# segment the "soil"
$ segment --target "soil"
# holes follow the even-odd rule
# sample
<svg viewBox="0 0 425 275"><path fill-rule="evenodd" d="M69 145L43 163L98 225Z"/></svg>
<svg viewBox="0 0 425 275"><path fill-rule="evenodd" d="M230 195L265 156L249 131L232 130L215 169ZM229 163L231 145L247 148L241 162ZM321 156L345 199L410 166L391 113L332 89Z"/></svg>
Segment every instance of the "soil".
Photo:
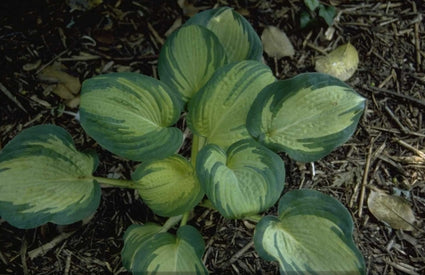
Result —
<svg viewBox="0 0 425 275"><path fill-rule="evenodd" d="M355 224L354 239L364 256L369 274L425 274L425 237L423 220L425 216L425 111L425 28L423 22L425 5L423 1L351 1L341 0L321 1L336 7L337 15L331 28L319 20L307 29L299 29L299 14L306 9L302 1L293 0L251 1L203 1L185 2L184 10L174 1L136 1L114 0L93 1L73 0L66 1L44 0L10 1L0 1L0 149L23 129L40 124L52 123L63 127L69 131L79 149L96 149L102 162L95 174L103 177L110 176L129 178L136 164L117 157L104 150L86 135L73 115L79 108L72 108L72 102L53 93L55 84L39 75L41 71L54 63L63 65L63 70L81 81L102 73L121 71L134 71L155 77L158 54L167 32L178 19L187 20L188 16L200 10L220 6L230 6L246 17L260 34L265 26L271 25L279 28L287 34L295 49L295 56L278 59L263 57L279 79L287 79L300 73L314 71L314 62L317 57L349 41L357 50L360 58L358 71L346 82L367 100L367 106L356 132L350 140L326 157L312 165L296 163L284 156L287 174L285 191L301 188L313 188L339 199L351 212ZM114 188L103 188L101 206L91 219L68 226L44 225L36 229L20 230L0 219L0 274L127 274L120 261L123 233L130 224L151 221L162 223L164 219L156 216L145 206L134 191ZM223 219L216 211L197 207L189 223L198 228L205 239L206 251L203 259L209 271L216 274L278 274L278 266L258 257L251 242L255 224L247 221ZM372 214L367 202L372 190L404 196L416 219L412 230L395 229ZM265 214L277 214L274 206Z"/></svg>

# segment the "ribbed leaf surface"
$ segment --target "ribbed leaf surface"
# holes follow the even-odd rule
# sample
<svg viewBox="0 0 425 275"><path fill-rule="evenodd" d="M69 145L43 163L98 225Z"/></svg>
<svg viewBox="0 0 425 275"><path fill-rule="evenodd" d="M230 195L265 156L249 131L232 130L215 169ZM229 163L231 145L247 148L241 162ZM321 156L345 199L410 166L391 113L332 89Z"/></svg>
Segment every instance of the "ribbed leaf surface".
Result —
<svg viewBox="0 0 425 275"><path fill-rule="evenodd" d="M48 222L60 224L69 224L82 219L92 214L99 205L100 197L100 186L92 179L92 173L96 169L97 159L95 155L84 154L77 151L70 135L62 128L52 125L33 126L23 131L4 147L0 154L0 216L17 228L33 228Z"/></svg>
<svg viewBox="0 0 425 275"><path fill-rule="evenodd" d="M247 59L261 61L263 49L261 41L257 34L248 21L242 16L229 7L222 7L220 8L207 10L197 14L188 20L185 25L195 24L204 26L210 30L216 35L226 51L228 62L241 61Z"/></svg>
<svg viewBox="0 0 425 275"><path fill-rule="evenodd" d="M249 131L253 137L270 148L288 153L290 157L298 161L305 162L315 161L327 155L334 149L348 140L354 132L363 111L365 99L359 95L342 81L328 75L317 73L305 73L288 80L279 81L266 87L256 98L248 115L247 126Z"/></svg>
<svg viewBox="0 0 425 275"><path fill-rule="evenodd" d="M241 61L241 62L229 64L219 69L210 80L196 95L189 104L188 123L190 128L198 135L206 138L208 143L213 143L225 148L229 147L231 144L243 139L250 138L246 125L247 114L253 102L256 97L264 87L275 81L275 79L270 69L263 64L255 61Z"/></svg>
<svg viewBox="0 0 425 275"><path fill-rule="evenodd" d="M191 163L184 158L178 155L174 155L167 158L150 162L146 162L137 168L132 177L136 184L136 188L145 203L157 214L161 216L176 216L189 211L200 202L204 194Z"/></svg>
<svg viewBox="0 0 425 275"><path fill-rule="evenodd" d="M182 134L179 129L169 127L178 120L182 109L182 102L174 92L165 84L153 78L135 73L113 73L97 76L83 82L80 108L81 124L86 132L102 146L113 153L128 159L141 161L166 157L176 152L182 143Z"/></svg>
<svg viewBox="0 0 425 275"><path fill-rule="evenodd" d="M159 57L158 70L160 79L182 95L183 99L187 101L208 81L215 71L226 63L226 54L223 47L216 36L205 27L197 25L189 25L181 28L168 37L165 44L162 49Z"/></svg>
<svg viewBox="0 0 425 275"><path fill-rule="evenodd" d="M133 272L133 274L209 274L202 262L201 258L205 248L204 242L199 232L193 227L188 225L180 227L177 232L177 237L165 232L161 233L158 231L162 228L153 224L145 225L132 225L126 231L124 237L124 246L122 253L123 264L126 269Z"/></svg>
<svg viewBox="0 0 425 275"><path fill-rule="evenodd" d="M266 216L257 224L254 239L255 247L260 256L267 260L279 262L281 274L365 274L364 260L352 239L353 225L350 214L347 210L338 200L313 190L295 190L289 192L282 197L279 203L279 217Z"/></svg>
<svg viewBox="0 0 425 275"><path fill-rule="evenodd" d="M216 145L206 145L199 153L197 158L196 171L202 186L213 205L225 218L240 218L258 213L265 210L273 205L279 198L284 186L284 179L285 175L284 164L278 155L261 145L252 140L242 140L232 145L226 152Z"/></svg>

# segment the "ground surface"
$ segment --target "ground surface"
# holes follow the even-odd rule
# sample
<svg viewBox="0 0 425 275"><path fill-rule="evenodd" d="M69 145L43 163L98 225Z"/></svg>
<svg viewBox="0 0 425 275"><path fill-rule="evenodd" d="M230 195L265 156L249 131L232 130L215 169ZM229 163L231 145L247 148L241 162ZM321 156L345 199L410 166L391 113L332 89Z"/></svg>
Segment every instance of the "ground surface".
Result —
<svg viewBox="0 0 425 275"><path fill-rule="evenodd" d="M425 236L423 228L425 213L425 148L424 144L425 130L424 114L425 100L425 31L423 23L424 1L330 1L337 9L338 14L333 26L335 32L329 41L325 36L327 26L323 24L307 30L299 30L298 16L303 7L301 0L270 1L196 1L195 6L203 9L215 6L229 5L244 15L260 34L266 25L273 25L285 31L296 49L295 57L276 60L265 56L266 61L280 79L285 79L302 72L313 71L315 58L349 41L359 52L360 64L356 74L346 82L367 99L367 107L357 130L350 141L316 164L314 177L310 164L303 165L295 163L284 156L287 171L286 190L301 188L314 188L339 199L351 211L355 224L355 240L364 255L369 274L425 274ZM73 9L66 2L53 0L13 1L8 0L0 2L0 123L0 149L24 128L50 122L65 127L72 135L79 149L95 148L103 160L96 174L103 176L114 175L128 179L135 164L118 158L103 150L84 134L78 122L68 112L75 112L79 109L66 106L63 99L52 92L54 87L48 79L39 77L42 70L56 61L66 67L65 71L82 81L97 74L116 71L135 71L155 76L158 53L166 32L179 17L188 18L174 1L106 1L92 9L77 8L74 4L82 1L68 1ZM123 233L130 224L151 221L164 222L161 218L155 217L134 192L112 188L103 190L101 205L93 218L83 225L79 224L62 228L49 224L33 230L19 230L0 219L0 274L126 274L120 260ZM249 222L226 220L214 211L197 208L190 223L200 229L206 241L205 264L212 273L221 274L242 273L277 274L277 265L264 261L257 256L251 242L254 225ZM395 230L373 216L367 204L369 193L377 188L391 194L398 192L405 196L418 222L412 231ZM189 4L184 13L195 12ZM40 250L44 244L57 244L49 248L45 246ZM273 208L268 213L275 213L277 209Z"/></svg>

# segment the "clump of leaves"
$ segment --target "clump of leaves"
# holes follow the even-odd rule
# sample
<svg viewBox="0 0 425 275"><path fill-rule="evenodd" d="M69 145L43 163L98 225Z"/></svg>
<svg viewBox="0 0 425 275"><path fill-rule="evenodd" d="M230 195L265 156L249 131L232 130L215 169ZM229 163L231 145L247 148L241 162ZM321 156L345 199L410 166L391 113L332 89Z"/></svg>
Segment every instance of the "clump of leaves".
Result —
<svg viewBox="0 0 425 275"><path fill-rule="evenodd" d="M307 9L302 11L300 15L300 27L303 28L319 23L320 20L324 20L328 26L332 26L336 12L335 7L330 5L326 5L322 4L319 0L304 0L304 3Z"/></svg>
<svg viewBox="0 0 425 275"><path fill-rule="evenodd" d="M83 82L80 109L81 127L104 148L124 158L141 162L129 179L115 179L92 176L99 162L95 154L78 152L70 135L62 128L52 125L39 125L22 131L0 152L0 216L14 226L21 228L33 228L48 222L70 224L91 215L99 205L101 190L99 183L124 188L136 189L145 203L158 215L170 218L164 225L152 223L131 225L125 233L122 260L124 267L136 274L155 272L187 272L203 274L208 272L201 259L205 246L200 233L188 223L189 213L206 197L214 208L228 219L243 219L262 213L278 202L279 206L278 216L263 216L255 228L254 241L259 255L267 260L278 262L282 273L298 272L336 274L365 274L364 261L352 238L353 226L351 216L345 207L335 199L314 190L300 190L288 192L281 197L285 181L284 163L277 153L284 152L297 161L313 162L327 155L336 147L347 141L354 132L364 108L364 99L342 81L328 75L317 73L305 73L288 80L276 80L270 68L259 61L263 55L261 41L247 20L230 8L223 7L202 12L193 17L168 38L160 54L158 68L160 80L136 73L115 73L97 76ZM189 159L178 154L184 138L182 130L173 126L184 113L191 134L192 146ZM174 226L176 234L168 232Z"/></svg>

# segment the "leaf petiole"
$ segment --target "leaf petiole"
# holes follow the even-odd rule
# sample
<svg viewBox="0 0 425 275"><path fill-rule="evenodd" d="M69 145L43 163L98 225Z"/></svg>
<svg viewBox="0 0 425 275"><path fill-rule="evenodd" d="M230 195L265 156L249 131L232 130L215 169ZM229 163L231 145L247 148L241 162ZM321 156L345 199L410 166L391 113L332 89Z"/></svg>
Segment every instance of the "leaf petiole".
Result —
<svg viewBox="0 0 425 275"><path fill-rule="evenodd" d="M100 177L93 177L93 179L97 181L100 184L105 184L113 187L124 188L136 189L136 184L134 181L130 180L117 179Z"/></svg>
<svg viewBox="0 0 425 275"><path fill-rule="evenodd" d="M166 232L175 225L181 220L182 220L183 216L184 215L177 215L179 216L174 216L167 219L167 220L162 227L160 231L161 232Z"/></svg>
<svg viewBox="0 0 425 275"><path fill-rule="evenodd" d="M184 226L184 224L185 226L189 218L190 212L185 212L182 216L181 222L180 223L180 227Z"/></svg>

